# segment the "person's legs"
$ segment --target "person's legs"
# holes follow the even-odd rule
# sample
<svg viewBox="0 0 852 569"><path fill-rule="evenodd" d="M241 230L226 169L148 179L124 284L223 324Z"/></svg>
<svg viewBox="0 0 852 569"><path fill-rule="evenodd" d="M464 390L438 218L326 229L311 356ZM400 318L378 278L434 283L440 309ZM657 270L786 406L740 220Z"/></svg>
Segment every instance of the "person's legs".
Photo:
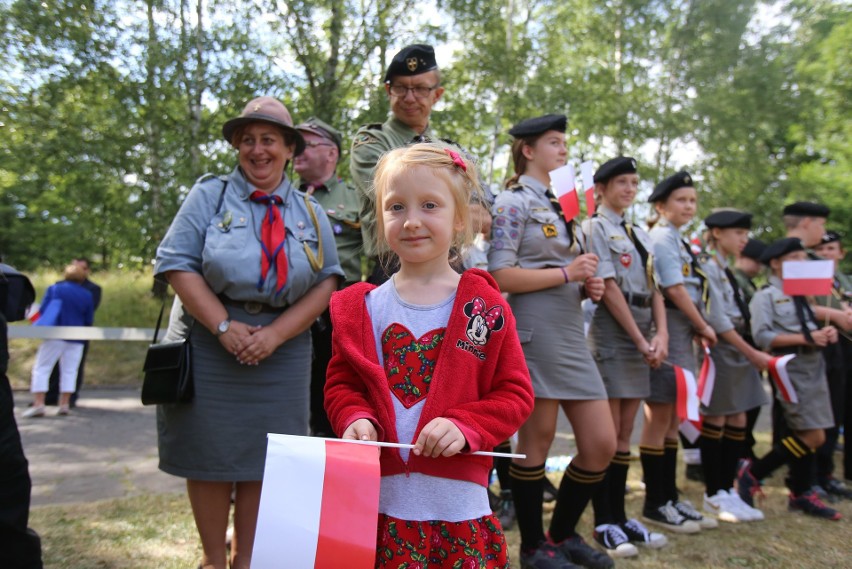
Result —
<svg viewBox="0 0 852 569"><path fill-rule="evenodd" d="M233 486L232 482L216 482L192 480L187 479L187 491L201 542L203 552L201 565L205 569L227 569L225 540L230 512L231 497Z"/></svg>
<svg viewBox="0 0 852 569"><path fill-rule="evenodd" d="M60 340L46 340L39 346L33 367L31 377L31 390L34 399L33 404L33 409L45 406L45 397L48 387L49 376L54 366L59 360L62 354L64 346L64 342Z"/></svg>
<svg viewBox="0 0 852 569"><path fill-rule="evenodd" d="M234 529L231 547L231 569L249 569L251 561L257 523L258 511L262 485L262 481L236 482L234 517Z"/></svg>
<svg viewBox="0 0 852 569"><path fill-rule="evenodd" d="M59 362L60 374L60 398L59 402L60 412L67 412L70 404L70 399L76 387L77 372L84 348L82 344L71 342L64 342L64 344Z"/></svg>
<svg viewBox="0 0 852 569"><path fill-rule="evenodd" d="M82 356L77 369L77 374L75 390L71 396L70 401L71 407L75 406L81 390L84 381L85 369L85 365L89 348L89 341L85 341L83 344L83 349Z"/></svg>

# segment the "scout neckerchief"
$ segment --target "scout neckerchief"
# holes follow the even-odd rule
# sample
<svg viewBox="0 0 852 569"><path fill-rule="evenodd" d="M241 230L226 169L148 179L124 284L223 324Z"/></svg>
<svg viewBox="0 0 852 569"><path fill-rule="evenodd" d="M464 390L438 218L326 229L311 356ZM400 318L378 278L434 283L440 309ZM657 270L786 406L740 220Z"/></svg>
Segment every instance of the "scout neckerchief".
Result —
<svg viewBox="0 0 852 569"><path fill-rule="evenodd" d="M751 329L751 316L749 307L745 300L744 296L734 275L730 268L725 264L724 271L726 276L734 292L734 299L743 319L745 324L745 328L747 331Z"/></svg>
<svg viewBox="0 0 852 569"><path fill-rule="evenodd" d="M284 249L286 235L284 222L279 207L283 202L281 196L269 194L259 190L250 193L250 200L266 206L267 210L261 225L261 274L258 284L258 290L262 289L270 268L274 262L277 275L276 294L282 291L286 283L288 268L287 258Z"/></svg>
<svg viewBox="0 0 852 569"><path fill-rule="evenodd" d="M811 308L804 296L792 296L796 313L798 319L801 327L802 333L809 344L813 344L814 341L806 321L809 319L817 325L819 329L819 325Z"/></svg>
<svg viewBox="0 0 852 569"><path fill-rule="evenodd" d="M655 282L653 266L653 258L641 242L635 235L633 231L632 224L627 222L626 220L622 220L621 225L624 229L628 237L633 244L640 256L642 265L645 269L645 274L649 292L653 292L655 286Z"/></svg>
<svg viewBox="0 0 852 569"><path fill-rule="evenodd" d="M549 199L559 217L564 222L568 232L569 240L569 248L573 247L574 243L574 227L573 220L569 221L565 218L563 210L558 200L550 188L548 187L545 192L546 197Z"/></svg>
<svg viewBox="0 0 852 569"><path fill-rule="evenodd" d="M706 275L699 265L697 256L693 252L690 245L685 239L681 238L681 242L684 246L689 254L691 259L691 264L693 272L699 279L701 290L701 298L704 304L705 311L709 312L710 303L709 284Z"/></svg>

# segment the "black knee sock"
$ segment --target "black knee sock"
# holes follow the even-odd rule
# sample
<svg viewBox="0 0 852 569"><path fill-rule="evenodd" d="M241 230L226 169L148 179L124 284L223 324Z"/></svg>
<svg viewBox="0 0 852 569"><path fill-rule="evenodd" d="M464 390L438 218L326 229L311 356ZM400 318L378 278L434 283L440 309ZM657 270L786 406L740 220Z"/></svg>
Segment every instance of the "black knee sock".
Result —
<svg viewBox="0 0 852 569"><path fill-rule="evenodd" d="M642 445L640 445L640 459L643 469L643 477L646 489L645 503L644 510L653 510L665 503L666 499L663 490L664 476L663 472L664 452L664 448Z"/></svg>
<svg viewBox="0 0 852 569"><path fill-rule="evenodd" d="M726 490L732 488L736 473L739 460L745 457L747 450L747 428L725 425L721 446L720 488Z"/></svg>
<svg viewBox="0 0 852 569"><path fill-rule="evenodd" d="M752 465L751 470L752 475L759 480L766 478L770 475L778 468L786 463L790 464L797 459L802 458L811 453L809 447L794 435L790 434L780 439L767 454ZM810 473L806 476L810 479Z"/></svg>
<svg viewBox="0 0 852 569"><path fill-rule="evenodd" d="M832 477L834 470L834 454L839 436L839 429L836 427L825 429L825 443L816 449L815 464L815 483L823 484Z"/></svg>
<svg viewBox="0 0 852 569"><path fill-rule="evenodd" d="M663 475L665 483L664 490L664 501L672 500L673 502L678 500L678 492L676 484L677 459L678 451L678 439L666 439L664 450L664 466Z"/></svg>
<svg viewBox="0 0 852 569"><path fill-rule="evenodd" d="M627 521L625 509L625 494L628 472L630 464L630 453L626 451L624 452L618 451L615 455L610 465L608 477L609 478L610 510L613 523L623 523Z"/></svg>
<svg viewBox="0 0 852 569"><path fill-rule="evenodd" d="M720 478L722 437L723 427L710 424L704 422L701 428L701 435L698 440L698 445L700 449L703 473L707 496L715 496L721 486Z"/></svg>
<svg viewBox="0 0 852 569"><path fill-rule="evenodd" d="M611 503L612 463L611 463L606 472L604 479L596 488L592 497L592 501L594 514L594 524L596 527L603 524L609 524L613 523L613 519Z"/></svg>
<svg viewBox="0 0 852 569"><path fill-rule="evenodd" d="M543 483L545 476L545 464L531 467L525 467L512 463L509 469L518 525L521 536L521 550L527 550L535 548L546 539L544 534L542 522L542 513Z"/></svg>
<svg viewBox="0 0 852 569"><path fill-rule="evenodd" d="M511 458L501 457L494 457L494 467L496 471L500 486L501 492L505 494L507 491L511 491L511 478L509 472L511 462ZM494 452L511 453L512 451L510 441L506 440L494 448Z"/></svg>
<svg viewBox="0 0 852 569"><path fill-rule="evenodd" d="M807 448L805 452L800 456L796 456L790 463L790 489L794 495L799 496L812 488L813 484L813 473L816 456L814 450Z"/></svg>
<svg viewBox="0 0 852 569"><path fill-rule="evenodd" d="M554 510L549 533L552 541L559 542L576 534L576 525L593 494L596 488L604 479L606 471L593 472L579 468L572 461L566 470L558 491L556 506Z"/></svg>

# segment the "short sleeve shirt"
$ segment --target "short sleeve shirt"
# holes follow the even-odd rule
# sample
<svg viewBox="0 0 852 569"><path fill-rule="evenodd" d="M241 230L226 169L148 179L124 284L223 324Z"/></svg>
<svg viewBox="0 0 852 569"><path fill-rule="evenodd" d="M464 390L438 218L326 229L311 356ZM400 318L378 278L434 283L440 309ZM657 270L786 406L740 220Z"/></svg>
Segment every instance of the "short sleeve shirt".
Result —
<svg viewBox="0 0 852 569"><path fill-rule="evenodd" d="M694 270L692 256L678 229L670 224L666 220L662 219L650 230L649 235L653 244L654 263L659 279L659 284L663 289L680 284L684 285L691 299L696 304L700 303L701 297L701 280Z"/></svg>
<svg viewBox="0 0 852 569"><path fill-rule="evenodd" d="M591 250L598 256L599 260L596 276L604 279L611 278L624 293L650 294L648 287L648 277L646 269L643 265L641 256L622 223L628 223L623 217L604 205L600 205L594 216L582 224L591 241ZM649 254L654 250L649 236L644 230L631 224L631 229L635 238L643 245Z"/></svg>

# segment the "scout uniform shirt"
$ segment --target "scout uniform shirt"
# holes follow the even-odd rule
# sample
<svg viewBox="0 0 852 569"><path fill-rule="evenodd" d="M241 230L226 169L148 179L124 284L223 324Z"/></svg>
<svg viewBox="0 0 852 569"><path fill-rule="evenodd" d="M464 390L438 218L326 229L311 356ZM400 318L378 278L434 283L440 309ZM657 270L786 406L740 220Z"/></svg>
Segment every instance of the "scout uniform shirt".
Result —
<svg viewBox="0 0 852 569"><path fill-rule="evenodd" d="M345 273L345 285L361 281L361 262L362 240L361 229L359 219L360 203L357 192L348 186L340 179L335 174L321 186L314 188L303 183L300 188L312 195L325 211L333 231L337 248L340 264Z"/></svg>
<svg viewBox="0 0 852 569"><path fill-rule="evenodd" d="M656 271L659 276L659 285L663 289L680 284L684 284L692 301L697 305L701 306L703 285L702 279L695 271L694 260L678 229L664 219L660 219L649 232L652 241L654 245L653 252ZM667 307L671 307L670 301L666 300Z"/></svg>
<svg viewBox="0 0 852 569"><path fill-rule="evenodd" d="M708 322L717 334L733 330L744 336L746 332L744 315L737 304L733 287L725 272L729 263L717 252L713 254L702 254L699 259L702 267L709 281L713 300L711 304L712 310L708 311L706 316Z"/></svg>
<svg viewBox="0 0 852 569"><path fill-rule="evenodd" d="M372 186L375 167L382 155L389 151L426 138L433 138L429 126L422 134L415 131L394 116L382 124L371 124L362 126L354 136L350 157L350 170L353 183L358 193L361 205L360 213L361 227L365 254L371 258L377 255L375 230L376 218L375 190Z"/></svg>
<svg viewBox="0 0 852 569"><path fill-rule="evenodd" d="M755 342L760 349L769 350L772 341L780 334L802 334L802 326L797 314L792 297L783 293L783 281L775 276L769 276L769 285L761 289L755 296L750 304L752 332ZM808 318L807 325L809 330L814 331L818 329L818 325ZM804 346L816 351L816 346Z"/></svg>

